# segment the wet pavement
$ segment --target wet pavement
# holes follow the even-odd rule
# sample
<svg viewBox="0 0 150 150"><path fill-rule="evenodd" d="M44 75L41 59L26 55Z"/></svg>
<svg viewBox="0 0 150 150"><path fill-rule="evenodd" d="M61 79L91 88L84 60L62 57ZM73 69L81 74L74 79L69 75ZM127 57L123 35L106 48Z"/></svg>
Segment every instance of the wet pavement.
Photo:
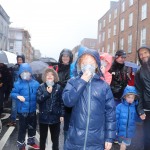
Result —
<svg viewBox="0 0 150 150"><path fill-rule="evenodd" d="M17 123L16 127L7 127L7 124L9 120L8 118L3 120L2 119L3 128L1 133L0 134L0 150L17 150L16 141L17 141L18 127L18 121L17 119ZM135 138L134 137L131 144L132 145L128 147L127 150L144 150L143 147L143 137L142 124L138 124L137 127ZM64 141L63 134L63 124L61 125L60 140L60 150L63 150L63 145ZM48 137L47 146L46 150L51 150L52 142L51 144L50 135L49 133ZM39 143L39 127L37 126L36 143ZM119 150L119 145L117 144L113 144L113 146L111 150ZM5 112L9 114L10 113L10 109L6 109ZM26 150L28 150L30 149L26 146ZM31 148L30 150L33 150ZM6 143L5 141L6 139Z"/></svg>

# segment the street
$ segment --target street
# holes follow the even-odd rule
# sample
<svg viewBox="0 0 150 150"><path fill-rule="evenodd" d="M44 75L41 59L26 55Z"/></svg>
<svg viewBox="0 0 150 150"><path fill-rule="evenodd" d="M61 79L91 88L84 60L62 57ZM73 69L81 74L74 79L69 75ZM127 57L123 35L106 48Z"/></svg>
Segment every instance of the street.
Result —
<svg viewBox="0 0 150 150"><path fill-rule="evenodd" d="M17 123L16 127L7 127L7 124L9 120L8 118L10 114L10 108L5 108L5 110L4 110L7 115L6 115L5 119L2 120L3 126L2 132L0 134L0 150L17 150L16 141L17 141L18 127L18 121L17 119ZM143 136L142 129L142 125L138 123L135 137L132 141L131 147L130 145L127 149L128 150L143 150L142 142ZM60 150L63 150L63 140L64 142L63 135L63 124L61 125L60 140ZM46 146L47 147L46 150L51 150L52 144L50 139L50 132L48 135L48 138ZM39 143L39 128L37 125L36 139L36 143ZM119 145L117 144L113 144L112 150L119 150ZM28 150L29 149L27 145L26 148L26 150ZM31 148L30 150L32 150ZM27 140L27 137L26 138Z"/></svg>

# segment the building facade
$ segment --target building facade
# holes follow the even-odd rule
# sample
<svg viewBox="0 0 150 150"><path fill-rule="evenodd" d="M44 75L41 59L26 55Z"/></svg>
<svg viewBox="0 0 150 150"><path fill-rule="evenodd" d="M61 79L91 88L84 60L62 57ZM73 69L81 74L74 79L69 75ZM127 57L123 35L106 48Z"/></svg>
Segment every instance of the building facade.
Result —
<svg viewBox="0 0 150 150"><path fill-rule="evenodd" d="M28 31L21 28L9 28L9 34L8 39L9 37L8 46L8 51L12 52L16 54L24 54L26 59L26 62L31 62L33 57L32 54L33 56L33 51L32 46L30 42L30 38L31 38L29 33Z"/></svg>
<svg viewBox="0 0 150 150"><path fill-rule="evenodd" d="M85 38L81 41L81 45L85 46L86 47L91 49L95 49L96 51L97 47L97 39Z"/></svg>
<svg viewBox="0 0 150 150"><path fill-rule="evenodd" d="M7 47L8 37L9 23L10 25L10 18L4 10L0 4L0 50L4 50L7 51Z"/></svg>
<svg viewBox="0 0 150 150"><path fill-rule="evenodd" d="M107 52L113 55L114 55L117 50L122 49L126 51L127 55L127 60L130 61L137 62L137 50L140 46L145 45L150 45L150 34L147 33L150 33L150 1L148 0L120 0L117 2L111 1L110 4L110 8L103 17L98 20L98 48L99 52Z"/></svg>

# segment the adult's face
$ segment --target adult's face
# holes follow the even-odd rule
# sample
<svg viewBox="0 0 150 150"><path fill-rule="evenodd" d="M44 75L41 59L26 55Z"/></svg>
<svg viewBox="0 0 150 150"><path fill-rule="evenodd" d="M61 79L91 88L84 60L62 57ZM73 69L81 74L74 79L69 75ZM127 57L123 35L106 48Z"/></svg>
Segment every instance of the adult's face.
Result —
<svg viewBox="0 0 150 150"><path fill-rule="evenodd" d="M19 64L19 65L23 63L22 57L21 59L20 56L17 60L17 64Z"/></svg>
<svg viewBox="0 0 150 150"><path fill-rule="evenodd" d="M65 65L69 64L70 58L68 55L64 55L63 54L62 59L63 64L67 64Z"/></svg>
<svg viewBox="0 0 150 150"><path fill-rule="evenodd" d="M124 64L126 57L119 56L116 58L116 62L118 62L120 64Z"/></svg>
<svg viewBox="0 0 150 150"><path fill-rule="evenodd" d="M144 48L142 49L140 49L139 52L139 57L143 63L148 62L148 61L150 57L150 53L148 49Z"/></svg>

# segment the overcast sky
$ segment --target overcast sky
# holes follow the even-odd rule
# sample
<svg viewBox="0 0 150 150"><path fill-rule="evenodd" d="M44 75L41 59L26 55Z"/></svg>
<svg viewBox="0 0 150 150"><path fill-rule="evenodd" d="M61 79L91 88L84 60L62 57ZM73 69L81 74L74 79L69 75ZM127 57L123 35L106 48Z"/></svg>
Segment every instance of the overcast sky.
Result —
<svg viewBox="0 0 150 150"><path fill-rule="evenodd" d="M31 43L34 48L40 50L43 56L48 56L53 58L58 59L60 51L64 48L72 49L76 46L80 44L81 40L84 38L97 38L97 33L98 21L106 12L110 6L110 0L0 0L0 3L10 18L11 23L10 27L20 27L28 30L31 36Z"/></svg>

